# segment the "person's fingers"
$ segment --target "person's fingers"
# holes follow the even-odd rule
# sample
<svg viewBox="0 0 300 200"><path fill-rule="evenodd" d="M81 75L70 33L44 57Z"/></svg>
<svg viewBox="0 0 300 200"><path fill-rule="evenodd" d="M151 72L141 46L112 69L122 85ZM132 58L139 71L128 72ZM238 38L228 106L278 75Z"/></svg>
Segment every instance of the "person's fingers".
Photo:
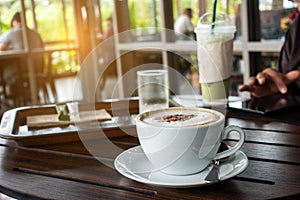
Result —
<svg viewBox="0 0 300 200"><path fill-rule="evenodd" d="M242 85L239 89L239 91L243 92L247 91L251 92L249 91L252 91L252 87L248 85Z"/></svg>
<svg viewBox="0 0 300 200"><path fill-rule="evenodd" d="M240 85L239 91L243 92L246 91L251 92L253 90L253 86L255 85L257 81L255 77L250 77L248 83L249 84L245 84L241 86Z"/></svg>
<svg viewBox="0 0 300 200"><path fill-rule="evenodd" d="M256 79L260 85L262 85L266 83L266 78L267 80L266 75L268 74L264 73L260 72L262 73L259 73L256 75Z"/></svg>
<svg viewBox="0 0 300 200"><path fill-rule="evenodd" d="M257 82L257 81L256 77L250 77L248 83L248 85L252 86L256 84Z"/></svg>
<svg viewBox="0 0 300 200"><path fill-rule="evenodd" d="M270 95L270 91L269 88L264 85L260 86L262 85L257 85L253 86L251 93L253 96L259 97L266 96Z"/></svg>
<svg viewBox="0 0 300 200"><path fill-rule="evenodd" d="M276 102L275 107L278 107L279 108L284 106L287 105L287 100L283 98L280 99Z"/></svg>
<svg viewBox="0 0 300 200"><path fill-rule="evenodd" d="M287 85L294 81L295 80L299 77L300 77L300 71L298 70L293 70L295 71L288 72L285 76L285 82Z"/></svg>
<svg viewBox="0 0 300 200"><path fill-rule="evenodd" d="M269 79L271 79L275 85L275 86L280 93L285 94L287 91L287 87L285 81L284 83L284 79L283 75L276 70L269 68L265 70L264 71L263 73L264 75L269 77Z"/></svg>
<svg viewBox="0 0 300 200"><path fill-rule="evenodd" d="M248 84L242 85L239 89L239 91L243 92L248 91L246 92L251 92L251 94L258 97L270 95L275 93L279 91L280 93L285 94L287 91L287 85L294 81L295 80L300 77L300 72L299 70L295 70L290 72L285 75L284 75L276 70L271 68L266 69L260 73L258 73L256 77L250 77L249 80Z"/></svg>

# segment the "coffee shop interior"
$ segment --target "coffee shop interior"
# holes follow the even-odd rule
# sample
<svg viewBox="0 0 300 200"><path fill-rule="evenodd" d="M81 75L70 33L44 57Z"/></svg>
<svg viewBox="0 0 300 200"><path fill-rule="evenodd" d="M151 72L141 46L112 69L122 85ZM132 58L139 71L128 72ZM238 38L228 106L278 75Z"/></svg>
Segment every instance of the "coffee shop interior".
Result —
<svg viewBox="0 0 300 200"><path fill-rule="evenodd" d="M74 0L0 0L0 35L11 29L11 19L16 12L21 12L21 17L24 49L18 50L11 49L0 51L0 100L1 112L15 107L73 101L99 101L107 99L129 97L136 96L136 71L141 68L169 66L180 73L189 86L176 80L176 74L168 76L175 94L188 94L193 93L200 94L199 79L199 73L197 69L196 42L193 33L183 38L174 36L174 24L177 17L182 14L184 8L192 8L193 12L192 23L196 26L199 17L207 12L211 12L213 7L213 1L201 0ZM230 96L246 96L238 91L238 87L248 80L250 76L268 67L275 67L278 55L284 39L284 35L289 26L292 14L296 8L289 0L219 0L216 11L228 13L237 29L234 42L233 72L231 78ZM42 48L32 49L28 37L28 31L25 26L39 33L44 43ZM5 75L5 69L9 68L12 62L17 66L17 72L8 80ZM42 57L43 61L40 66L36 66L34 60L38 57Z"/></svg>
<svg viewBox="0 0 300 200"><path fill-rule="evenodd" d="M261 103L263 98L254 98L249 92L242 92L238 89L252 77L265 68L275 68L288 30L295 30L291 24L300 9L300 1L281 0L45 0L0 0L0 200L31 199L132 199L136 200L153 199L171 200L176 199L244 199L300 199L300 144L300 96L295 97L298 106L280 110L289 101L272 96L266 96L267 104L273 104L274 112L267 107L262 112L252 99ZM205 106L206 85L200 82L202 75L219 78L219 69L205 74L205 69L198 60L212 45L228 48L211 56L213 61L224 59L232 69L226 71L226 79L212 80L224 91L224 85L229 86L229 98L225 95L220 104ZM208 36L214 39L202 52L199 47L206 42L195 31L199 20L204 14L213 12L218 14L225 13L236 30L228 37L215 37L218 26L209 25ZM183 34L176 31L177 20L181 19L185 9L191 7L193 30ZM22 34L18 44L2 42L9 38L17 39L16 35L9 37L17 31ZM156 69L155 81L146 73L143 69ZM252 110L244 110L244 100L249 100ZM164 109L147 112L146 109L157 108L158 103ZM238 103L236 107L230 107L231 102ZM148 98L143 102L143 91ZM214 94L221 94L218 89ZM143 74L146 79L140 79Z"/></svg>

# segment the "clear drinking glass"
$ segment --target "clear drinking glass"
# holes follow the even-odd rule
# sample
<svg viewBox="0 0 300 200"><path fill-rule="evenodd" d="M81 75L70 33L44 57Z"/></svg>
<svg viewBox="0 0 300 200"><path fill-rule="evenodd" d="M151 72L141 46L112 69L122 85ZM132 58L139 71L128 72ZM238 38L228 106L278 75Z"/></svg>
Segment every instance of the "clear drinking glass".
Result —
<svg viewBox="0 0 300 200"><path fill-rule="evenodd" d="M168 71L166 70L160 69L162 70L157 69L159 70L145 70L139 71L137 72L138 82L139 105L139 112L141 113L146 111L164 108L167 108L169 105L169 94L168 75Z"/></svg>

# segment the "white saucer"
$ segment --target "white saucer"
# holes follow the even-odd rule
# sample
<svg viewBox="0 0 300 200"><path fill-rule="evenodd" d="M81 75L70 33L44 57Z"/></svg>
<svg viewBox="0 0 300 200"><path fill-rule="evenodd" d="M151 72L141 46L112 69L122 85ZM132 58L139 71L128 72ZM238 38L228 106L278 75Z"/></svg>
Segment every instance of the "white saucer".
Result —
<svg viewBox="0 0 300 200"><path fill-rule="evenodd" d="M172 100L179 104L180 105L184 107L204 107L205 105L202 95L198 95L198 94L191 95L187 94L188 95L178 95L172 96ZM228 103L239 102L243 102L241 101L246 100L245 98L236 96L229 96L228 99Z"/></svg>
<svg viewBox="0 0 300 200"><path fill-rule="evenodd" d="M204 170L197 174L180 176L166 174L159 171L155 171L153 166L145 155L141 147L142 146L138 146L127 150L118 155L114 163L116 170L123 175L133 180L147 184L156 185L167 187L181 188L188 187L204 186L212 184L217 182L208 182L204 180L206 176L212 167L210 166ZM244 171L248 165L248 158L242 151L238 151L235 155L230 157L226 162L221 163L219 167L220 171L220 182L225 180L233 177Z"/></svg>

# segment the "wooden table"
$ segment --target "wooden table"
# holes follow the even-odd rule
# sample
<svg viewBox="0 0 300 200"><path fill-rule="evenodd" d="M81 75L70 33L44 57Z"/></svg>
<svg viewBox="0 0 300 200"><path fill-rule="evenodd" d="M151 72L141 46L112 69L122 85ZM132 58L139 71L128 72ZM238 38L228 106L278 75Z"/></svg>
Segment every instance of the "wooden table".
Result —
<svg viewBox="0 0 300 200"><path fill-rule="evenodd" d="M246 133L246 141L241 150L249 157L249 164L245 171L230 179L209 186L189 188L169 188L139 183L123 176L111 167L117 155L122 151L140 145L135 135L135 128L130 126L125 129L108 129L104 131L106 135L113 135L110 140L106 138L94 139L82 142L74 140L64 143L28 146L18 146L8 139L0 139L0 192L19 198L46 199L271 199L275 198L300 199L300 121L294 121L293 124L280 120L276 117L270 117L236 111L228 110L226 123L232 125L240 125ZM284 115L299 117L299 108L281 114L283 120L286 119ZM110 103L97 105L102 106L109 110ZM235 138L231 136L227 143L235 142ZM136 102L132 102L135 107L133 112L137 112ZM90 154L91 149L96 158Z"/></svg>

